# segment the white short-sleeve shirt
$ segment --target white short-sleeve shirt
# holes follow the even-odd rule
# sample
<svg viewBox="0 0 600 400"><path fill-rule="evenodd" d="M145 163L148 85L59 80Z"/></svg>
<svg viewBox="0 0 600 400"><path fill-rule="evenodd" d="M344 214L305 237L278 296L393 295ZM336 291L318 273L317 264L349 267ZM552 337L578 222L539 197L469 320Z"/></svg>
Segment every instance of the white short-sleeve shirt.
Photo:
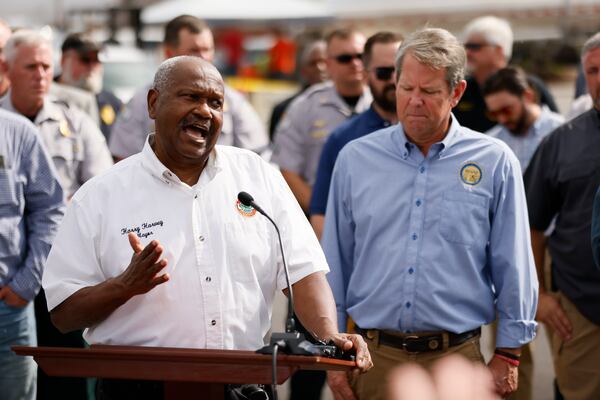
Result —
<svg viewBox="0 0 600 400"><path fill-rule="evenodd" d="M62 222L46 264L43 279L49 311L80 289L98 284L123 272L131 261L132 251L126 234L135 231L144 245L155 239L163 245L170 280L145 294L133 297L100 323L85 330L84 337L90 343L154 346L253 350L262 346L271 324L272 305L275 292L286 287L284 273L275 229L265 217L238 204L237 193L247 191L280 227L292 284L313 272L329 270L317 239L298 204L279 172L252 152L227 146L216 146L197 184L191 187L183 183L158 160L147 140L143 151L117 164L107 172L89 181L75 194Z"/></svg>

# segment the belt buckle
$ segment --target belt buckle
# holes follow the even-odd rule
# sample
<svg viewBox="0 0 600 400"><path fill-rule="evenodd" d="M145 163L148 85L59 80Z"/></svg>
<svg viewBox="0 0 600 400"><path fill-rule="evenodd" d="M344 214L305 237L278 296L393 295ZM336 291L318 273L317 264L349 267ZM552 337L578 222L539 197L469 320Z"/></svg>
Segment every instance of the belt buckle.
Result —
<svg viewBox="0 0 600 400"><path fill-rule="evenodd" d="M418 351L414 351L410 350L410 342L416 342L420 339L419 336L414 335L410 335L403 338L402 345L403 350L411 354L416 354L420 352Z"/></svg>

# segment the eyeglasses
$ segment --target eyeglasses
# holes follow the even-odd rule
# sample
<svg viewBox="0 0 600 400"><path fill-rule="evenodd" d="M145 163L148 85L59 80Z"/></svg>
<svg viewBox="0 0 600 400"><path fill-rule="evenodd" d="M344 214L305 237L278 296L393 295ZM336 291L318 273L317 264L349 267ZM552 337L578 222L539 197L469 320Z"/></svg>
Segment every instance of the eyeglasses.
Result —
<svg viewBox="0 0 600 400"><path fill-rule="evenodd" d="M485 47L490 45L486 43L478 43L472 42L468 42L464 44L464 47L466 50L477 51L481 50L484 46Z"/></svg>
<svg viewBox="0 0 600 400"><path fill-rule="evenodd" d="M343 64L347 64L351 63L354 59L357 59L362 60L363 53L356 53L354 54L342 54L333 57L338 63Z"/></svg>
<svg viewBox="0 0 600 400"><path fill-rule="evenodd" d="M396 69L392 66L388 67L376 67L372 69L375 73L375 75L378 80L385 81L389 80L392 76L395 70Z"/></svg>

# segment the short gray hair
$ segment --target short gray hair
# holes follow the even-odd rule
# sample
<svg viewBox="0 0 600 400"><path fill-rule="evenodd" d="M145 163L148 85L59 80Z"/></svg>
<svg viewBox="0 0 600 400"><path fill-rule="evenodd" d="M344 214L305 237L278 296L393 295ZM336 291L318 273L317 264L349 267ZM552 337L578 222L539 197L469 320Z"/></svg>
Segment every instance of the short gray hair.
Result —
<svg viewBox="0 0 600 400"><path fill-rule="evenodd" d="M464 40L468 40L471 35L476 34L483 36L488 44L499 46L502 50L506 60L509 61L512 55L513 39L514 39L512 29L508 21L494 16L483 16L473 20L467 24L463 32Z"/></svg>
<svg viewBox="0 0 600 400"><path fill-rule="evenodd" d="M180 63L191 61L203 64L215 70L219 74L218 70L210 63L197 56L182 55L170 58L162 62L159 66L154 76L152 87L155 91L161 92L171 83L172 73Z"/></svg>
<svg viewBox="0 0 600 400"><path fill-rule="evenodd" d="M587 53L600 47L600 32L598 32L588 39L584 44L582 48L581 54L581 58L583 58Z"/></svg>
<svg viewBox="0 0 600 400"><path fill-rule="evenodd" d="M4 51L7 64L12 65L15 60L18 48L22 46L47 46L52 52L52 46L50 41L46 36L39 32L30 30L18 30L17 32L13 33L7 42Z"/></svg>
<svg viewBox="0 0 600 400"><path fill-rule="evenodd" d="M396 69L397 79L401 76L403 62L407 53L413 56L418 62L436 70L446 69L446 80L450 89L453 90L464 78L466 63L466 55L463 45L449 32L440 28L428 28L415 32L408 37L402 44L397 52L395 65Z"/></svg>

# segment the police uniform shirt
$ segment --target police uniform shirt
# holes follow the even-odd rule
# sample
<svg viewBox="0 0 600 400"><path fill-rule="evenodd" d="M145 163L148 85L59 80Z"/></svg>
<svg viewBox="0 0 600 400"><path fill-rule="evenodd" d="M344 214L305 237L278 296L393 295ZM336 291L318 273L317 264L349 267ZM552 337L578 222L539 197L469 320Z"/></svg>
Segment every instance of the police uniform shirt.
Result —
<svg viewBox="0 0 600 400"><path fill-rule="evenodd" d="M372 98L370 91L366 87L353 110L338 93L332 82L325 82L310 87L291 103L276 130L272 160L282 168L300 175L311 187L314 183L319 160L322 148L328 136L334 129L348 118L369 108Z"/></svg>
<svg viewBox="0 0 600 400"><path fill-rule="evenodd" d="M552 260L552 271L553 285L558 289L576 306L580 313L595 324L600 324L600 272L594 264L590 239L591 224L594 196L600 184L600 118L597 109L592 109L559 127L543 140L533 157L524 175L530 222L532 229L545 231L556 217L555 227L547 242Z"/></svg>
<svg viewBox="0 0 600 400"><path fill-rule="evenodd" d="M38 113L34 121L39 131L46 149L51 157L58 174L65 196L69 197L73 195L82 184L94 176L108 169L113 163L104 138L97 125L84 113L76 108L67 106L64 102L45 97L42 109ZM10 111L16 112L9 95L0 106Z"/></svg>
<svg viewBox="0 0 600 400"><path fill-rule="evenodd" d="M100 93L96 94L96 100L98 105L100 128L108 144L112 127L115 122L117 117L120 113L123 106L121 100L112 93L106 90L102 90Z"/></svg>
<svg viewBox="0 0 600 400"><path fill-rule="evenodd" d="M47 261L43 281L50 310L81 288L97 284L122 273L131 260L132 251L126 234L136 232L144 247L152 240L158 240L164 248L164 258L169 262L164 271L170 274L170 280L146 293L132 298L113 312L107 319L85 331L84 336L89 343L225 349L255 350L264 345L263 339L271 327L271 314L275 293L286 288L277 235L271 223L252 208L244 206L237 201L237 194L243 190L253 195L257 202L279 224L292 284L317 271L329 271L323 253L311 227L279 172L254 153L229 146L216 146L197 184L190 186L183 183L160 162L148 142L142 152L118 163L106 173L90 181L77 192L68 208Z"/></svg>
<svg viewBox="0 0 600 400"><path fill-rule="evenodd" d="M225 84L225 96L222 131L218 139L218 144L239 147L257 152L261 152L267 148L269 141L265 128L259 116L242 94ZM125 158L141 151L143 147L148 134L154 131L154 121L148 116L147 95L151 85L149 85L136 92L117 119L112 129L109 144L110 151L116 157Z"/></svg>

